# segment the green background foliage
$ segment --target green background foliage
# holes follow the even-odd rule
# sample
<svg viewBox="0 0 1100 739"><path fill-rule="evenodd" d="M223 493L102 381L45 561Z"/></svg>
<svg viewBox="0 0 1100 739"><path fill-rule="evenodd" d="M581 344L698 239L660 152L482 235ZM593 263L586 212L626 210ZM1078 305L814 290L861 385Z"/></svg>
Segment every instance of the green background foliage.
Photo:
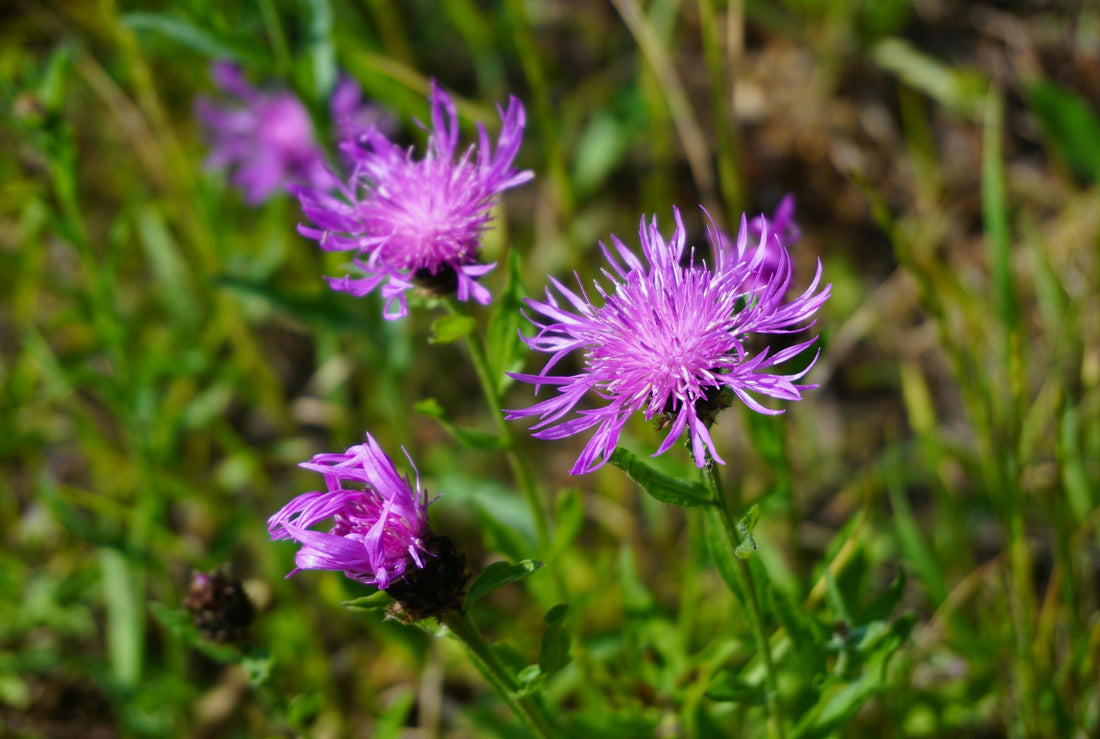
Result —
<svg viewBox="0 0 1100 739"><path fill-rule="evenodd" d="M520 296L541 293L548 274L598 278L600 241L613 231L630 245L643 212L670 224L673 203L701 236L700 202L727 227L795 193L803 238L792 251L803 286L819 256L834 290L818 321L823 353L809 380L822 386L778 419L727 409L714 430L731 499L748 542L738 553L760 588L760 605L790 736L1095 736L1100 729L1100 190L1100 21L1095 3L916 2L859 0L544 0L300 0L125 2L15 0L0 13L0 734L20 737L525 736L451 640L383 618L368 590L332 572L285 577L294 547L267 541L265 518L319 480L294 466L317 452L343 450L369 429L405 471L404 444L433 495L433 528L453 538L487 587L470 609L524 689L539 693L577 736L764 736L767 688L733 561L722 554L690 455L680 448L649 461L659 435L636 418L613 465L581 478L567 475L584 439L541 443L515 428L554 518L545 568L534 568L537 534L457 338L482 331L505 408L531 404L531 388L511 386L503 370L538 366L515 337ZM467 134L511 93L525 101L530 123L518 164L536 171L535 183L506 194L485 244L494 306L455 318L421 297L406 321L384 322L379 301L331 293L320 277L342 273L344 254L323 254L294 230L301 215L289 196L252 209L202 162L205 151L191 108L214 57L238 60L251 78L290 85L324 128L328 93L342 68L402 124L395 136L420 143L430 78L456 93ZM191 572L222 567L243 579L258 612L246 645L206 642L181 610Z"/></svg>

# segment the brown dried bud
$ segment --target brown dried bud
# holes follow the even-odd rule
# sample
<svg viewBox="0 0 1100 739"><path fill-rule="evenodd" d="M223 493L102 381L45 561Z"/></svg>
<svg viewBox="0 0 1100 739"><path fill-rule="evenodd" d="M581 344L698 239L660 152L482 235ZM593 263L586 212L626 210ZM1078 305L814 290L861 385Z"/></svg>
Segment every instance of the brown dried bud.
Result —
<svg viewBox="0 0 1100 739"><path fill-rule="evenodd" d="M255 609L240 581L220 571L209 573L195 572L192 576L187 597L183 601L183 607L191 613L194 625L206 638L219 643L242 643L255 614Z"/></svg>

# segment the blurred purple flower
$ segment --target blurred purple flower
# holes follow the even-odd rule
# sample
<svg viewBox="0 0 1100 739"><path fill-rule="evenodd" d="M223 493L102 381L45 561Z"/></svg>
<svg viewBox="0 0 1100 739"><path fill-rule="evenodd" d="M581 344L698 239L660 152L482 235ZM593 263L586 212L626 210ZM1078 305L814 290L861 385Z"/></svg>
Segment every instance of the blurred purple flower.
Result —
<svg viewBox="0 0 1100 739"><path fill-rule="evenodd" d="M771 233L775 238L765 239L765 256L757 270L757 283L766 284L779 268L785 253L800 237L800 231L794 220L795 202L793 194L787 194L781 201L770 219L761 214L748 221L748 231L750 239L759 240L766 234ZM719 232L719 247L724 250L736 248L733 238L724 232Z"/></svg>
<svg viewBox="0 0 1100 739"><path fill-rule="evenodd" d="M396 123L377 106L363 100L362 88L355 80L346 74L341 74L331 97L329 106L336 140L341 143L348 140L353 140L367 133L372 129L377 129L383 133L392 133Z"/></svg>
<svg viewBox="0 0 1100 739"><path fill-rule="evenodd" d="M495 152L491 151L489 137L484 127L478 123L478 142L455 159L458 143L458 117L450 97L433 82L430 96L432 125L425 157L416 161L410 151L396 145L375 128L340 146L352 163L351 176L339 187L342 197L331 196L327 187L303 187L296 190L304 212L317 228L299 226L301 234L317 240L322 249L355 252L353 263L365 276L328 279L333 289L361 297L380 287L385 303L384 316L390 320L407 316L406 292L417 284L442 293L455 292L459 300L474 300L483 305L490 301L490 292L476 281L496 265L478 263L481 237L491 220L490 210L502 192L531 180L531 171L517 171L511 166L520 146L526 117L522 105L514 96L500 113L503 124Z"/></svg>
<svg viewBox="0 0 1100 739"><path fill-rule="evenodd" d="M671 428L654 456L666 452L688 429L696 464L702 468L708 454L721 463L708 430L718 412L738 397L753 410L767 415L784 412L762 406L750 393L786 400L800 400L802 391L817 386L796 384L817 359L796 374L776 374L770 369L795 358L812 345L816 337L772 353L769 346L752 355L746 345L749 335L793 333L812 325L812 316L829 295L830 285L815 294L821 275L820 260L813 282L799 298L783 301L791 279L791 263L785 249L780 249L777 267L764 283L757 279L761 266L778 240L763 220L758 245L749 249L749 223L743 218L737 242L729 249L716 249L714 268L698 265L693 250L685 253L685 230L676 209L676 229L669 243L660 235L655 216L648 227L642 219L640 233L645 265L613 235L614 252L600 245L615 274L604 273L613 283L612 291L594 283L603 305L596 307L581 287L579 296L551 276L551 283L570 305L563 307L548 288L545 302L527 299L538 334L526 341L532 349L553 354L538 375L514 374L513 378L536 385L556 385L557 395L526 409L505 411L509 420L537 415L533 436L543 439L559 439L598 426L570 472L587 473L606 463L630 414L643 409L647 420L661 415ZM584 351L584 369L574 376L548 376L553 366L572 351ZM609 403L568 416L590 391ZM719 243L720 235L712 222L707 229L712 248Z"/></svg>
<svg viewBox="0 0 1100 739"><path fill-rule="evenodd" d="M296 568L289 576L307 568L343 571L354 580L383 589L404 577L410 563L417 568L425 567L425 555L432 556L425 544L430 535L427 512L428 500L417 479L415 487L398 474L392 462L368 432L365 444L351 447L344 453L319 454L299 467L324 474L327 491L306 493L297 497L269 519L268 530L273 540L293 539L302 545L295 558ZM329 519L334 522L329 533L314 531L310 527Z"/></svg>
<svg viewBox="0 0 1100 739"><path fill-rule="evenodd" d="M286 90L262 91L248 84L237 65L219 60L212 65L211 77L227 98L236 98L236 102L218 106L205 97L196 99L196 114L206 129L211 149L205 165L213 169L231 169L230 181L241 189L249 203L255 205L267 199L280 188L292 182L322 187L332 179L326 171L323 152L315 142L312 123L307 109L294 94Z"/></svg>

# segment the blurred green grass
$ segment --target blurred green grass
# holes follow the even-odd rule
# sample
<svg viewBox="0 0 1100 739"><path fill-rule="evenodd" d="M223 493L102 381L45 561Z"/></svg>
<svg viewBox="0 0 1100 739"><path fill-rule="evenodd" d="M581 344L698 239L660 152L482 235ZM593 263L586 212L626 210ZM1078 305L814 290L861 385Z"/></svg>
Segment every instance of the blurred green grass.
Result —
<svg viewBox="0 0 1100 739"><path fill-rule="evenodd" d="M536 171L536 184L508 195L486 249L492 259L522 253L528 291L541 291L545 274L595 276L598 240L613 231L629 244L642 212L667 220L675 203L699 231L698 201L732 224L742 209L770 212L784 191L795 192L803 237L794 254L804 278L819 254L835 290L820 322L825 352L811 379L823 387L777 423L728 411L715 431L743 500L762 505L755 566L766 572L782 691L802 736L1092 736L1100 725L1100 555L1097 548L1100 488L1100 198L1097 186L1100 21L1092 4L827 1L655 2L289 1L16 3L0 12L0 220L0 533L0 728L13 736L516 736L454 644L339 605L366 592L332 573L285 579L293 551L266 542L265 517L316 482L293 466L318 451L346 448L370 428L387 450L407 445L439 500L433 524L463 545L473 566L530 553L533 528L505 467L491 450L466 449L413 403L433 397L459 425L487 429L474 378L455 344L429 345L431 309L388 324L375 301L330 294L320 279L342 265L296 234L297 206L283 197L254 212L201 164L204 151L190 110L212 54L236 56L255 77L281 77L320 114L338 66L396 115L423 115L429 77L459 94L467 124L512 92L526 101L532 120L519 163ZM758 669L740 612L707 561L699 523L642 495L616 468L569 479L577 445L524 441L559 509L559 567L574 597L571 619L606 691L591 691L576 663L555 676L549 694L607 736L763 734L759 707L704 698L696 680L733 665L729 696ZM244 580L260 608L247 661L220 663L161 612L182 603L190 571L227 565ZM528 586L495 592L476 607L479 622L532 657L553 588L542 572ZM894 658L862 659L841 631L905 570ZM822 686L800 683L798 660L819 660L832 673ZM627 445L651 449L652 429L638 419ZM729 17L744 20L744 45L728 46ZM799 628L835 651L803 651ZM657 459L667 473L689 473L690 461ZM786 603L806 603L807 623L794 623ZM848 711L845 696L874 699Z"/></svg>

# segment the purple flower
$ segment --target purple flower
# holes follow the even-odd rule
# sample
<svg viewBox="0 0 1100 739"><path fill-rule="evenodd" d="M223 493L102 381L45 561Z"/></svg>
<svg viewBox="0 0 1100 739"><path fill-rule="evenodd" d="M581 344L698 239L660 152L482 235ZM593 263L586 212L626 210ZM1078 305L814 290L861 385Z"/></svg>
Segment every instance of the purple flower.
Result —
<svg viewBox="0 0 1100 739"><path fill-rule="evenodd" d="M640 233L645 265L613 235L614 252L600 244L614 274L603 272L612 281L612 290L594 283L603 304L596 307L582 288L579 295L551 277L551 282L568 304L563 306L548 288L545 302L527 299L538 333L526 342L531 348L553 355L538 375L515 374L513 378L536 385L555 385L558 394L527 409L506 411L508 420L537 416L534 437L555 440L597 427L571 471L574 475L592 471L606 463L630 414L642 410L648 420L660 415L671 428L654 456L666 451L688 430L696 464L702 468L708 455L722 463L707 428L735 395L756 412L775 415L783 411L764 407L752 394L799 401L802 391L816 386L796 383L815 362L794 374L778 374L773 368L797 357L814 343L816 337L772 353L769 347L752 354L747 341L752 334L790 334L812 325L812 316L829 295L830 285L815 294L821 275L820 261L811 286L791 302L783 300L791 279L791 263L785 249L779 249L779 265L765 283L756 278L776 236L768 233L765 221L756 247L749 249L749 225L744 217L734 249L716 249L714 268L696 263L693 250L686 252L684 226L676 209L676 230L668 242L660 235L655 216L648 227L642 219ZM558 362L573 351L583 351L584 369L574 376L548 375ZM602 407L571 412L590 391L606 402ZM707 229L712 248L720 239L712 222Z"/></svg>
<svg viewBox="0 0 1100 739"><path fill-rule="evenodd" d="M394 121L376 106L363 100L362 89L354 79L345 74L341 74L331 97L329 106L336 140L342 142L362 136L375 127L384 132L391 131L394 127Z"/></svg>
<svg viewBox="0 0 1100 739"><path fill-rule="evenodd" d="M770 220L762 214L748 221L749 236L753 238L759 238L769 232L776 236L781 246L788 248L795 242L799 240L801 233L794 220L795 202L793 194L787 194L780 202Z"/></svg>
<svg viewBox="0 0 1100 739"><path fill-rule="evenodd" d="M206 160L206 166L213 169L231 169L230 181L241 189L250 205L260 204L279 189L291 183L307 184L322 187L332 179L326 171L323 152L315 143L312 124L308 111L298 98L287 90L262 91L248 84L237 65L227 62L217 62L212 65L211 76L225 95L237 99L236 103L217 106L204 96L196 100L196 113L207 130L211 151Z"/></svg>
<svg viewBox="0 0 1100 739"><path fill-rule="evenodd" d="M357 581L383 589L404 577L411 564L418 568L425 567L425 554L432 556L426 545L431 533L428 524L426 493L421 489L418 477L414 488L399 473L368 432L365 444L351 447L344 453L320 454L300 467L324 474L326 488L325 492L309 492L297 497L269 519L268 530L273 540L293 539L302 545L295 558L296 568L289 576L306 569L338 570ZM310 528L329 519L334 522L328 534Z"/></svg>
<svg viewBox="0 0 1100 739"><path fill-rule="evenodd" d="M781 200L770 220L762 214L748 220L748 231L750 239L759 240L769 233L776 237L765 240L765 256L757 270L757 283L766 284L780 267L784 254L800 237L800 231L794 220L795 202L793 194L788 194ZM736 249L736 245L732 237L724 232L719 232L719 245L721 249Z"/></svg>
<svg viewBox="0 0 1100 739"><path fill-rule="evenodd" d="M381 286L385 318L394 319L408 315L405 293L417 283L443 293L455 292L459 300L474 300L483 305L490 301L490 292L476 281L496 265L478 263L481 237L491 220L490 210L503 191L531 180L531 171L517 171L511 166L520 146L525 122L524 108L514 96L500 113L503 124L495 151L491 151L489 137L482 124L478 124L478 143L458 155L458 117L450 97L433 83L431 94L431 129L425 158L416 161L410 151L396 145L375 128L340 146L353 165L349 179L340 186L341 197L334 197L323 187L304 187L297 190L304 212L317 228L299 226L300 233L316 240L323 249L355 252L353 263L365 276L329 278L331 288L361 297Z"/></svg>

